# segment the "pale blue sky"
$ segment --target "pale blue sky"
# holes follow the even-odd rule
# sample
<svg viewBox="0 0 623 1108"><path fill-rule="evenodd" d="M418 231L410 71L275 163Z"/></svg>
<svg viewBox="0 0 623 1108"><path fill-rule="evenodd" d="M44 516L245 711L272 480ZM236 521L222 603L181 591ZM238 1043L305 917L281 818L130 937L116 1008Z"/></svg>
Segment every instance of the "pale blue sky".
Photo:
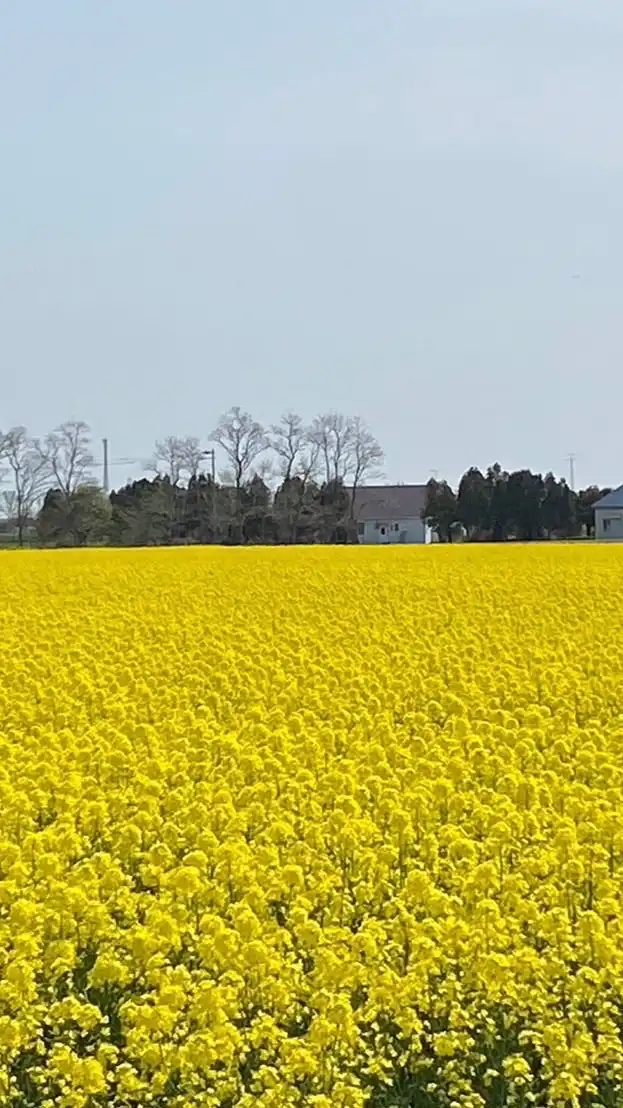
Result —
<svg viewBox="0 0 623 1108"><path fill-rule="evenodd" d="M87 419L96 439L108 435L113 456L148 456L154 439L168 433L207 436L222 410L238 403L267 423L290 407L308 417L331 406L366 418L385 447L387 479L420 482L434 469L454 480L468 465L492 462L567 473L566 453L577 451L577 484L623 482L623 2L607 0L220 0L0 0L0 427L25 422L38 435L67 416Z"/></svg>

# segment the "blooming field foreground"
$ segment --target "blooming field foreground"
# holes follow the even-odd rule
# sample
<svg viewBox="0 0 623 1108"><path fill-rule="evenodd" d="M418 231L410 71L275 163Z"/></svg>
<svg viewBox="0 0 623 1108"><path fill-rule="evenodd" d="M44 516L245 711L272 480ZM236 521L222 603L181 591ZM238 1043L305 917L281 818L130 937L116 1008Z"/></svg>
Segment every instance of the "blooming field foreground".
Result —
<svg viewBox="0 0 623 1108"><path fill-rule="evenodd" d="M491 548L94 551L0 555L0 1105L140 1105L375 1108L623 1103L623 548L545 546Z"/></svg>

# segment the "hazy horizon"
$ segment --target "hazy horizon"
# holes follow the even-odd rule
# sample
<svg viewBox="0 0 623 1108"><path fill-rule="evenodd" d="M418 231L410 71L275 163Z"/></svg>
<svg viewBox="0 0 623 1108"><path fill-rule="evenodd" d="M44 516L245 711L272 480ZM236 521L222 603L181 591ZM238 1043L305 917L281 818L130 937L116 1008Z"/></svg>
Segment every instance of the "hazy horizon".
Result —
<svg viewBox="0 0 623 1108"><path fill-rule="evenodd" d="M620 420L623 399L620 255L623 157L619 134L623 94L623 8L612 0L511 0L325 1L295 9L283 0L218 4L203 0L139 0L93 5L57 0L54 5L10 5L0 11L0 125L3 172L0 182L1 429L22 422L38 436L67 417L87 420L96 445L107 435L112 458L148 458L155 439L171 434L200 436L205 443L221 412L238 403L265 424L292 408L308 418L331 407L366 419L385 449L387 481L425 482L434 470L454 483L469 465L501 464L569 476L568 453L575 452L576 487L623 483ZM136 471L111 470L116 485Z"/></svg>

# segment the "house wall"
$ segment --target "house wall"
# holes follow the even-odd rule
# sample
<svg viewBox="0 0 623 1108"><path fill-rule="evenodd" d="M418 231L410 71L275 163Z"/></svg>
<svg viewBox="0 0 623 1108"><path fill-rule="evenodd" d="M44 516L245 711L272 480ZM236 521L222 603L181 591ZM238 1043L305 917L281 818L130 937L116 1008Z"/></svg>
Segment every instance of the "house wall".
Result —
<svg viewBox="0 0 623 1108"><path fill-rule="evenodd" d="M615 541L623 541L623 509L595 508L595 536L597 539Z"/></svg>
<svg viewBox="0 0 623 1108"><path fill-rule="evenodd" d="M424 544L427 540L427 531L425 523L418 518L404 520L382 521L366 521L363 526L363 534L359 533L359 542L366 544L380 544L384 545L397 544Z"/></svg>

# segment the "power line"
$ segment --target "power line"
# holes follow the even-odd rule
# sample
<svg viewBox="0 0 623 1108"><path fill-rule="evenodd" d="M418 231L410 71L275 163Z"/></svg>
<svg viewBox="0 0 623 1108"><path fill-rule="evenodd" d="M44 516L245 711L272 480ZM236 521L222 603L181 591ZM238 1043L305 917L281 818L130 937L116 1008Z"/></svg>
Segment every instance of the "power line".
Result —
<svg viewBox="0 0 623 1108"><path fill-rule="evenodd" d="M108 465L111 466L128 465L141 464L147 466L144 459L136 458L121 458L119 459L108 460ZM105 465L107 460L105 456L102 460L96 459L94 465L97 467L101 467Z"/></svg>
<svg viewBox="0 0 623 1108"><path fill-rule="evenodd" d="M103 455L102 459L94 459L93 468L103 471L103 487L106 492L110 492L110 481L109 472L111 468L139 466L145 471L153 470L153 465L151 459L147 460L143 457L126 457L109 459L109 439L102 439ZM212 480L215 480L216 455L214 449L201 451L202 457L210 457L211 463Z"/></svg>

